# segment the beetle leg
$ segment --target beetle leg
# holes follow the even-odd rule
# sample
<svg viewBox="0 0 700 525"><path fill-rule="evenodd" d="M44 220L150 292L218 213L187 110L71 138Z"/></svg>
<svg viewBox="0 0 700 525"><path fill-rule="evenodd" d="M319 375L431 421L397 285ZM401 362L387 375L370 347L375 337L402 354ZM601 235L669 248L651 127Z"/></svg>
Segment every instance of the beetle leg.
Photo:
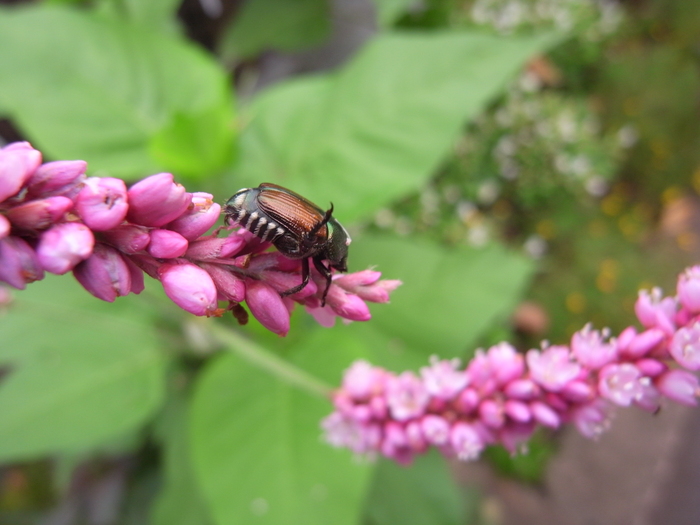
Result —
<svg viewBox="0 0 700 525"><path fill-rule="evenodd" d="M304 258L302 261L302 283L280 294L283 297L285 297L296 293L300 291L308 284L310 277L309 265L308 258Z"/></svg>
<svg viewBox="0 0 700 525"><path fill-rule="evenodd" d="M332 202L330 207L325 213L324 218L311 229L307 235L310 239L312 237L331 219L334 208Z"/></svg>
<svg viewBox="0 0 700 525"><path fill-rule="evenodd" d="M322 300L321 307L325 306L326 297L328 293L332 280L332 274L329 268L323 265L321 257L313 257L314 267L326 278L326 287L322 296Z"/></svg>

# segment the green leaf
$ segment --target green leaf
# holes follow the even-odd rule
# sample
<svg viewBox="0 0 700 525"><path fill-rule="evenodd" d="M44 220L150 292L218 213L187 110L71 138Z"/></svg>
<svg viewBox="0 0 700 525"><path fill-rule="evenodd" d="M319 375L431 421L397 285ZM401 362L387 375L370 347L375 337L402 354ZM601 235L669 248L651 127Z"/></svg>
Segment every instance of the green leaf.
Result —
<svg viewBox="0 0 700 525"><path fill-rule="evenodd" d="M0 107L6 108L22 130L49 158L81 158L89 161L91 170L122 177L133 177L164 170L178 171L189 176L202 175L222 168L232 158L233 114L226 72L200 50L182 40L162 34L148 27L93 13L69 8L39 6L0 10L0 74Z"/></svg>
<svg viewBox="0 0 700 525"><path fill-rule="evenodd" d="M407 10L413 5L417 5L415 0L374 0L375 7L377 14L377 21L380 27L389 27Z"/></svg>
<svg viewBox="0 0 700 525"><path fill-rule="evenodd" d="M155 525L206 525L213 522L196 482L192 466L187 423L188 419L188 404L184 393L174 393L170 398L161 417L157 422L156 434L164 449L163 455L165 483L152 508L151 523Z"/></svg>
<svg viewBox="0 0 700 525"><path fill-rule="evenodd" d="M231 354L222 356L209 364L200 377L193 400L190 429L196 475L217 523L223 525L256 523L263 524L279 524L302 523L306 525L355 525L360 514L364 486L369 472L367 467L352 461L347 452L333 449L321 443L319 421L330 412L330 404L289 387Z"/></svg>
<svg viewBox="0 0 700 525"><path fill-rule="evenodd" d="M330 0L296 0L292 3L288 0L251 0L243 3L240 13L236 16L224 35L221 45L221 52L224 60L235 60L254 56L265 50L275 49L286 51L293 51L319 44L330 33Z"/></svg>
<svg viewBox="0 0 700 525"><path fill-rule="evenodd" d="M434 353L442 357L460 356L498 317L506 316L515 305L533 270L533 262L495 243L482 248L462 246L450 248L419 238L408 239L384 235L365 235L353 241L350 260L353 271L373 266L383 273L382 278L402 280L404 284L392 293L391 304L373 306L371 325L390 337L395 348L413 350L424 356Z"/></svg>
<svg viewBox="0 0 700 525"><path fill-rule="evenodd" d="M242 135L238 185L256 185L262 181L276 182L289 187L322 205L332 200L340 220L350 222L370 214L400 197L421 187L434 172L459 134L465 122L477 114L501 89L528 57L544 49L554 40L550 37L506 38L474 33L436 33L427 34L413 33L382 34L365 46L355 59L336 73L285 82L263 93L251 108L252 122Z"/></svg>
<svg viewBox="0 0 700 525"><path fill-rule="evenodd" d="M404 467L388 461L381 461L376 470L367 504L367 516L370 525L460 525L468 523L465 503L474 503L469 501L465 502L452 479L445 459L435 451L419 458L409 467Z"/></svg>
<svg viewBox="0 0 700 525"><path fill-rule="evenodd" d="M163 397L164 356L158 352L158 342L153 329L144 321L134 320L135 313L120 315L120 307L111 315L89 305L101 302L90 296L68 277L59 277L32 284L26 291L19 292L10 312L0 319L0 361L9 367L10 372L0 385L0 460L26 459L49 453L77 450L96 446L115 436L126 433L144 422L159 406Z"/></svg>

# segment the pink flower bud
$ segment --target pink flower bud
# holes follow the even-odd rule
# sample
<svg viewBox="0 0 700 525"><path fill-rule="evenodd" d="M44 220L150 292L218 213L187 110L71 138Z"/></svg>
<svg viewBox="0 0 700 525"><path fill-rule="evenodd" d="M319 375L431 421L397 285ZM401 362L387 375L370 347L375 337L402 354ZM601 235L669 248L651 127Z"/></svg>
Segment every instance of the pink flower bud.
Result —
<svg viewBox="0 0 700 525"><path fill-rule="evenodd" d="M18 193L23 186L41 163L41 153L33 148L26 142L22 143L14 143L0 149L0 202L4 201L10 197Z"/></svg>
<svg viewBox="0 0 700 525"><path fill-rule="evenodd" d="M73 201L66 197L62 196L55 196L44 199L30 201L14 207L7 210L6 216L15 227L26 230L42 230L51 226L65 215L73 206Z"/></svg>
<svg viewBox="0 0 700 525"><path fill-rule="evenodd" d="M676 300L670 297L663 298L661 290L659 287L653 289L650 293L645 290L639 291L639 296L635 304L635 312L638 318L644 327L649 328L657 327L667 333L673 333L675 327L673 321L677 307Z"/></svg>
<svg viewBox="0 0 700 525"><path fill-rule="evenodd" d="M682 370L670 370L658 378L656 385L659 391L665 396L679 403L689 406L696 406L698 393L698 381L697 377L689 372Z"/></svg>
<svg viewBox="0 0 700 525"><path fill-rule="evenodd" d="M92 252L95 240L91 230L82 223L72 222L58 224L42 233L36 250L39 262L46 271L60 275L65 274L81 261L89 257Z"/></svg>
<svg viewBox="0 0 700 525"><path fill-rule="evenodd" d="M655 377L666 371L668 368L665 364L655 359L645 358L646 359L641 359L635 362L635 365L640 371L644 376L651 377Z"/></svg>
<svg viewBox="0 0 700 525"><path fill-rule="evenodd" d="M246 302L253 316L267 329L279 335L284 336L288 333L290 325L290 315L279 294L270 286L260 281L252 280L246 280Z"/></svg>
<svg viewBox="0 0 700 525"><path fill-rule="evenodd" d="M276 251L267 253L260 254L250 260L249 269L252 272L261 272L267 270L276 270L284 272L300 272L301 264L300 260L290 259Z"/></svg>
<svg viewBox="0 0 700 525"><path fill-rule="evenodd" d="M195 315L202 316L218 316L222 313L217 307L217 291L213 281L207 272L196 265L187 263L183 264L165 263L158 268L158 275L167 296L181 308Z"/></svg>
<svg viewBox="0 0 700 525"><path fill-rule="evenodd" d="M181 235L173 231L162 229L153 229L150 234L150 243L147 249L149 254L156 258L167 259L171 259L180 257L186 253L188 246L188 241Z"/></svg>
<svg viewBox="0 0 700 525"><path fill-rule="evenodd" d="M513 420L520 423L528 423L532 418L532 414L527 404L523 402L510 399L504 405L504 413Z"/></svg>
<svg viewBox="0 0 700 525"><path fill-rule="evenodd" d="M529 379L517 379L507 384L504 390L506 395L509 397L524 400L528 400L533 399L539 395L540 391L540 387L533 381Z"/></svg>
<svg viewBox="0 0 700 525"><path fill-rule="evenodd" d="M41 165L32 176L27 184L28 188L28 196L32 197L63 196L70 198L75 197L82 187L82 184L85 179L85 173L87 166L87 162L80 160L73 161L59 161L51 162Z"/></svg>
<svg viewBox="0 0 700 525"><path fill-rule="evenodd" d="M131 283L131 292L135 294L139 294L145 289L144 280L144 272L135 264L128 258L124 258L130 273Z"/></svg>
<svg viewBox="0 0 700 525"><path fill-rule="evenodd" d="M669 350L674 359L683 367L689 370L695 371L700 370L700 322L697 321L691 325L681 328L674 335L669 346Z"/></svg>
<svg viewBox="0 0 700 525"><path fill-rule="evenodd" d="M432 366L420 368L420 373L422 377L427 391L431 395L445 400L449 400L455 397L467 386L469 379L464 370L458 370L459 364L459 360L439 360L436 356L432 356L430 360Z"/></svg>
<svg viewBox="0 0 700 525"><path fill-rule="evenodd" d="M128 191L129 210L126 218L131 222L146 226L160 227L180 217L188 208L191 198L183 186L173 182L173 175L169 173L160 173L146 178L133 185Z"/></svg>
<svg viewBox="0 0 700 525"><path fill-rule="evenodd" d="M637 335L629 344L624 354L625 356L633 358L639 358L644 356L650 352L662 342L665 338L665 333L661 330L657 328L651 328Z"/></svg>
<svg viewBox="0 0 700 525"><path fill-rule="evenodd" d="M104 231L117 227L125 219L129 206L127 200L127 191L125 183L121 179L90 177L85 180L83 187L75 198L76 210L85 224L95 231Z"/></svg>
<svg viewBox="0 0 700 525"><path fill-rule="evenodd" d="M24 289L27 284L44 278L44 272L34 251L24 240L18 237L8 236L0 241L0 281L3 281L17 289Z"/></svg>
<svg viewBox="0 0 700 525"><path fill-rule="evenodd" d="M224 258L229 258L240 252L245 245L245 240L238 236L228 236L230 237L219 238L211 237L191 242L185 256L191 259L203 261Z"/></svg>
<svg viewBox="0 0 700 525"><path fill-rule="evenodd" d="M383 393L385 386L385 374L383 370L363 360L356 361L344 372L342 384L344 391L348 393L354 400L362 401L367 399L374 395Z"/></svg>
<svg viewBox="0 0 700 525"><path fill-rule="evenodd" d="M477 408L480 398L479 394L472 388L465 388L459 395L456 402L456 407L460 413L464 414L468 414Z"/></svg>
<svg viewBox="0 0 700 525"><path fill-rule="evenodd" d="M535 420L545 426L552 428L558 428L561 424L561 419L557 413L545 403L539 401L535 401L530 404L530 409Z"/></svg>
<svg viewBox="0 0 700 525"><path fill-rule="evenodd" d="M127 224L123 224L111 230L101 233L101 237L107 242L123 253L131 255L141 252L146 249L150 242L150 234L148 229L142 226Z"/></svg>
<svg viewBox="0 0 700 525"><path fill-rule="evenodd" d="M596 395L594 389L588 383L578 380L574 380L567 384L561 392L561 395L568 401L579 403L590 400Z"/></svg>
<svg viewBox="0 0 700 525"><path fill-rule="evenodd" d="M11 225L9 221L4 215L0 214L0 239L7 237L10 233L11 229Z"/></svg>
<svg viewBox="0 0 700 525"><path fill-rule="evenodd" d="M108 246L97 243L94 248L92 255L73 269L74 276L83 287L94 296L108 302L113 302L117 296L126 296L131 290L131 272L125 260L118 251Z"/></svg>
<svg viewBox="0 0 700 525"><path fill-rule="evenodd" d="M327 302L336 314L347 319L354 321L367 321L371 319L371 314L366 304L357 296L353 294L348 294L339 287L331 284L327 298Z"/></svg>
<svg viewBox="0 0 700 525"><path fill-rule="evenodd" d="M245 298L246 288L244 281L230 270L223 266L216 264L201 263L201 267L208 272L215 284L221 299L238 303L242 302Z"/></svg>
<svg viewBox="0 0 700 525"><path fill-rule="evenodd" d="M334 280L334 283L348 291L353 291L355 288L363 286L368 286L376 283L381 277L381 272L370 270L369 269L358 272L342 275Z"/></svg>
<svg viewBox="0 0 700 525"><path fill-rule="evenodd" d="M218 220L221 210L221 206L213 201L213 197L211 194L198 192L192 194L192 201L189 209L182 215L167 225L167 228L177 232L190 241L194 240L206 233Z"/></svg>
<svg viewBox="0 0 700 525"><path fill-rule="evenodd" d="M62 195L72 199L78 192L85 177L85 173L87 166L87 162L80 160L74 161L60 161L50 162L39 166L29 180L27 184L28 189L27 194L29 198L35 198Z"/></svg>

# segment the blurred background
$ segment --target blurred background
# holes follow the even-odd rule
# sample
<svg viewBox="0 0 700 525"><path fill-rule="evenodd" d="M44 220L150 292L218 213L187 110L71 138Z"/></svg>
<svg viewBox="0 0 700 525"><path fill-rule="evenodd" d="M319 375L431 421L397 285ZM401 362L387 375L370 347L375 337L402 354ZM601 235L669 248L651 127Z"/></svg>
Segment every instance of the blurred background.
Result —
<svg viewBox="0 0 700 525"><path fill-rule="evenodd" d="M222 203L238 189L265 181L281 183L321 204L333 200L336 217L352 231L351 272L375 265L386 277L405 281L388 305L377 305L371 323L323 329L298 310L289 337L281 341L256 325L237 327L231 318L224 323L333 385L353 359L364 358L397 371L422 366L431 354L468 360L476 348L507 339L523 351L545 340L563 344L588 321L617 333L632 323L638 289L659 286L671 293L678 272L699 259L700 245L700 2L677 0L179 0L0 1L0 141L28 140L50 160L80 158L89 161L89 173L135 180L159 171L171 171L191 191L210 191ZM456 464L431 454L411 467L360 463L320 442L318 422L331 406L310 399L212 346L205 323L169 307L157 283L142 296L101 305L63 276L0 295L0 524L218 524L624 524L700 524L700 417L697 410L669 407L654 416L635 409L620 411L609 432L593 443L570 429L539 433L521 457L493 447L476 463ZM121 339L126 322L139 325Z"/></svg>

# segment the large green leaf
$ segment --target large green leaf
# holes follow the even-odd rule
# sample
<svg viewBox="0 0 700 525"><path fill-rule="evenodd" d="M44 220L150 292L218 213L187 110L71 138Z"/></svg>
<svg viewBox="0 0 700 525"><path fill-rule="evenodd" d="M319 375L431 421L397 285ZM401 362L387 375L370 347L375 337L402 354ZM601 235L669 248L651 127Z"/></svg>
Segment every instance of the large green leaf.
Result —
<svg viewBox="0 0 700 525"><path fill-rule="evenodd" d="M355 525L360 514L364 487L369 471L367 467L352 461L347 452L331 449L320 441L319 420L329 412L330 404L293 389L233 355L224 355L209 364L201 375L192 405L191 435L196 475L217 523L223 525L258 523L262 524Z"/></svg>
<svg viewBox="0 0 700 525"><path fill-rule="evenodd" d="M170 397L156 426L156 437L163 444L164 484L152 508L151 523L155 525L207 525L213 522L195 479L192 465L187 416L188 403L184 392L175 392Z"/></svg>
<svg viewBox="0 0 700 525"><path fill-rule="evenodd" d="M339 220L351 221L367 215L407 193L418 189L434 171L450 148L466 120L474 116L505 84L529 56L543 49L553 41L551 37L507 38L465 32L461 33L414 33L381 35L365 46L355 59L336 73L285 82L262 94L250 110L252 121L241 137L241 159L236 187L270 181L286 185L322 205L333 200Z"/></svg>
<svg viewBox="0 0 700 525"><path fill-rule="evenodd" d="M40 6L0 10L0 106L5 109L29 138L51 158L81 158L90 162L90 169L124 177L142 176L159 170L168 170L194 176L220 169L231 159L233 133L231 97L225 72L200 50L184 41L153 30L147 26L72 8Z"/></svg>
<svg viewBox="0 0 700 525"><path fill-rule="evenodd" d="M158 350L156 334L146 321L138 321L122 307L115 307L113 314L106 314L98 307L92 307L98 300L90 296L68 277L60 277L33 284L18 294L10 312L0 319L0 362L9 367L9 373L0 384L0 460L24 459L59 451L71 451L99 445L110 438L128 432L144 422L162 402L165 358Z"/></svg>
<svg viewBox="0 0 700 525"><path fill-rule="evenodd" d="M330 32L330 0L296 0L292 2L288 0L251 0L245 2L224 35L221 45L221 52L225 60L232 60L250 57L270 49L293 51L320 43Z"/></svg>
<svg viewBox="0 0 700 525"><path fill-rule="evenodd" d="M416 458L416 462L407 468L388 461L381 461L376 470L367 504L367 514L369 525L462 525L467 523L466 503L471 503L465 500L452 479L446 460L433 450L430 454Z"/></svg>

